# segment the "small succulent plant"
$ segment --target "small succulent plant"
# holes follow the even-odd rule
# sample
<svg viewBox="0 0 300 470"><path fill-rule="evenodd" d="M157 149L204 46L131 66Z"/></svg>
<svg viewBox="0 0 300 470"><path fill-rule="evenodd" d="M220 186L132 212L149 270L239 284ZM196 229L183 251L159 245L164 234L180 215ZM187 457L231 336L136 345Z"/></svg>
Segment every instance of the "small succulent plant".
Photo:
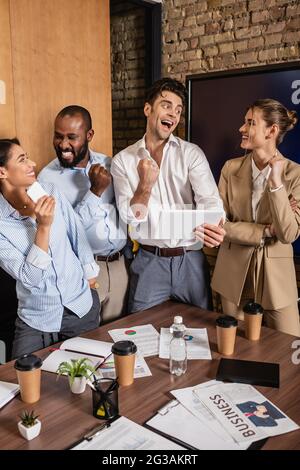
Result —
<svg viewBox="0 0 300 470"><path fill-rule="evenodd" d="M36 424L38 416L37 414L36 416L34 410L30 411L26 410L24 410L20 416L20 417L22 424L26 427L31 427Z"/></svg>

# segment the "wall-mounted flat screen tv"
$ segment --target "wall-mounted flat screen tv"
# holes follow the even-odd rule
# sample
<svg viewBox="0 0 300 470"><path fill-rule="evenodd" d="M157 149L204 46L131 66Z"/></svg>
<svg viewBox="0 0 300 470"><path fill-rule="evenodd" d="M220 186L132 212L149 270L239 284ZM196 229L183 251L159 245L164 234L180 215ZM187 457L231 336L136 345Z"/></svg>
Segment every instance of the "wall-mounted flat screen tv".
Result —
<svg viewBox="0 0 300 470"><path fill-rule="evenodd" d="M297 110L299 120L295 128L287 133L283 142L279 148L283 155L290 159L300 163L300 61L268 66L263 66L232 71L208 73L187 76L187 88L189 94L186 119L186 131L188 140L200 146L206 155L216 180L218 182L222 167L227 159L244 155L244 150L240 148L241 139L239 129L244 122L244 117L248 108L256 99L265 98L273 98L284 104L287 108ZM294 245L295 254L300 255L300 238Z"/></svg>

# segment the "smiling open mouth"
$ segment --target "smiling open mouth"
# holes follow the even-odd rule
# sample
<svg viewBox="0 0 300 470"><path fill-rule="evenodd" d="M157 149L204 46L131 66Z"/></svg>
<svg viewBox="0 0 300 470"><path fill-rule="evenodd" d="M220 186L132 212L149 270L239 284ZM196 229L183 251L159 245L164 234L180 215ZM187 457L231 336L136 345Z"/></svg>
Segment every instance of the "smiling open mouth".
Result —
<svg viewBox="0 0 300 470"><path fill-rule="evenodd" d="M173 122L169 120L161 120L161 122L163 126L169 128L167 129L171 129L172 125L173 127Z"/></svg>
<svg viewBox="0 0 300 470"><path fill-rule="evenodd" d="M66 159L68 159L73 158L74 154L73 156L73 152L69 151L67 152L61 152L61 156Z"/></svg>

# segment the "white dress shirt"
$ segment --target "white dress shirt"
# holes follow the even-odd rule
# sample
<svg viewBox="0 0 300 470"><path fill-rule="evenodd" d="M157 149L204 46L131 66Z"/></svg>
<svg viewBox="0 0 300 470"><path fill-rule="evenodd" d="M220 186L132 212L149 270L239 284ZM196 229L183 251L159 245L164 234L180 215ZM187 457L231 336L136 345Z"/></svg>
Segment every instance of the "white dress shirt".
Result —
<svg viewBox="0 0 300 470"><path fill-rule="evenodd" d="M268 164L261 172L257 167L255 163L253 157L252 159L252 212L253 220L256 221L257 210L258 208L261 197L266 187L267 181L271 172L271 168Z"/></svg>
<svg viewBox="0 0 300 470"><path fill-rule="evenodd" d="M111 173L113 177L116 199L121 218L135 228L135 233L139 232L140 236L138 240L141 244L146 244L161 247L191 246L196 243L196 239L161 239L159 231L159 219L162 209L202 209L223 210L223 205L214 179L204 153L197 145L185 141L171 134L167 143L165 144L158 178L152 189L149 201L147 214L143 220L136 219L130 207L130 202L136 190L140 180L137 169L138 161L145 158L152 159L145 143L145 136L137 142L118 153L113 159L111 167Z"/></svg>

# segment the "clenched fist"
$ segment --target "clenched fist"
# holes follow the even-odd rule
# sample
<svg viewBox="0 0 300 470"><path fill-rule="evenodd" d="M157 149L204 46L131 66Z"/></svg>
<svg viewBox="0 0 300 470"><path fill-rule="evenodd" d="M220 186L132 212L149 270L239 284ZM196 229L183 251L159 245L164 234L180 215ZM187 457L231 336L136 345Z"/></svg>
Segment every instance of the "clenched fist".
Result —
<svg viewBox="0 0 300 470"><path fill-rule="evenodd" d="M151 189L154 185L159 175L159 168L157 164L153 161L148 159L141 159L138 164L137 169L140 179L140 183L143 187L147 187Z"/></svg>
<svg viewBox="0 0 300 470"><path fill-rule="evenodd" d="M91 186L90 190L99 197L111 183L111 176L109 172L102 166L99 164L93 164L90 169L89 172L89 177L91 185Z"/></svg>

